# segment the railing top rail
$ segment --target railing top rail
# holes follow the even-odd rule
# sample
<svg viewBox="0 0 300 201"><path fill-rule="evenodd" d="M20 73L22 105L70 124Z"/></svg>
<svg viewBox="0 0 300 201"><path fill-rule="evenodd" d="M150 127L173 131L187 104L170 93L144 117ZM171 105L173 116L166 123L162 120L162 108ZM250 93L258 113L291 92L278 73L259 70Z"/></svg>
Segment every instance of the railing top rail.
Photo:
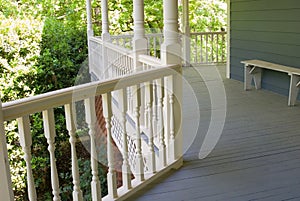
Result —
<svg viewBox="0 0 300 201"><path fill-rule="evenodd" d="M115 39L122 38L131 38L135 35L131 34L121 34L119 35L113 35L109 36L113 39L117 38ZM145 34L146 38L148 36L161 36L164 34L162 33L147 33Z"/></svg>
<svg viewBox="0 0 300 201"><path fill-rule="evenodd" d="M228 32L224 31L217 31L215 32L193 32L189 34L192 35L202 35L217 34L225 34Z"/></svg>
<svg viewBox="0 0 300 201"><path fill-rule="evenodd" d="M126 87L135 85L162 77L167 76L174 74L180 70L180 65L167 65L169 66L159 67L140 72L138 72L105 81L100 81L84 84L63 89L34 96L5 103L2 104L3 116L5 121L13 119L45 110L61 106L77 101L96 96L116 90Z"/></svg>
<svg viewBox="0 0 300 201"><path fill-rule="evenodd" d="M163 66L161 60L161 59L151 56L147 55L139 55L139 61L145 64L153 66L159 66L159 67Z"/></svg>

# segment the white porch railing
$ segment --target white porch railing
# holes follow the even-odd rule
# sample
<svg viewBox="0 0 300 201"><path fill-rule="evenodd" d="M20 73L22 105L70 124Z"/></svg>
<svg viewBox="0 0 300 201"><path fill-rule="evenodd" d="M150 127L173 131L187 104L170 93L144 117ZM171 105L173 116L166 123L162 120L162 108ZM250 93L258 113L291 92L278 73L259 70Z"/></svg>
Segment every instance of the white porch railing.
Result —
<svg viewBox="0 0 300 201"><path fill-rule="evenodd" d="M89 63L90 73L94 75L96 79L101 80L119 76L123 75L127 75L133 72L133 58L131 50L121 46L115 45L109 42L103 42L100 38L96 37L91 37L89 41Z"/></svg>
<svg viewBox="0 0 300 201"><path fill-rule="evenodd" d="M102 95L104 117L106 122L107 138L107 149L108 171L107 177L108 185L108 194L103 200L123 200L153 180L159 177L171 168L178 168L182 163L181 139L182 135L180 130L181 114L177 110L180 106L180 97L181 67L176 65L158 66L159 60L146 56L140 56L140 60L148 70L137 72L132 71L130 75L125 75L103 81L98 81L27 98L2 104L0 103L0 137L1 147L0 168L1 200L14 200L11 196L12 189L9 168L7 160L7 150L5 140L4 121L17 119L21 145L23 150L27 169L27 179L28 199L32 201L37 199L31 163L31 148L32 144L30 115L37 113L43 113L44 131L49 147L51 177L53 200L60 200L59 186L55 155L55 122L54 109L58 107L64 107L65 115L71 150L73 185L73 200L84 200L80 186L78 164L76 151L77 131L76 124L77 114L74 107L77 102L83 102L85 109L84 117L88 126L91 150L91 178L92 200L101 200L101 190L97 165L97 155L95 141L95 125L96 121L95 108L95 97ZM123 186L118 189L116 185L116 171L114 165L115 160L112 149L112 141L115 141L123 156L122 172L123 176ZM131 180L131 173L136 179ZM119 68L118 64L113 67Z"/></svg>
<svg viewBox="0 0 300 201"><path fill-rule="evenodd" d="M201 64L211 64L226 63L227 57L227 32L200 32L196 33L191 33L189 43L184 45L190 45L190 53L188 60L190 64L194 65ZM148 55L160 58L160 47L163 42L163 35L160 33L153 34L145 34L148 42ZM111 40L113 44L124 47L128 49L132 49L132 42L133 35L128 34L124 35L111 36Z"/></svg>
<svg viewBox="0 0 300 201"><path fill-rule="evenodd" d="M202 32L198 33L191 33L190 36L190 45L191 49L190 56L190 63L193 64L211 64L226 63L227 58L226 47L227 45L226 32Z"/></svg>

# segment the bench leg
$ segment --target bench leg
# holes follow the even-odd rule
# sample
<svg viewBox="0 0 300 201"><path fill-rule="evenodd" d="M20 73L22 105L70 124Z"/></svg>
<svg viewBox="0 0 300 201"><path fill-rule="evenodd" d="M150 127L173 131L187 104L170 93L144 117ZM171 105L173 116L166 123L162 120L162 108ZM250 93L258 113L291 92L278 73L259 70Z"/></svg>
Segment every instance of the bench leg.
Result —
<svg viewBox="0 0 300 201"><path fill-rule="evenodd" d="M260 68L254 68L256 69L252 72L254 80L255 88L257 89L261 89L261 85L262 73L262 69Z"/></svg>
<svg viewBox="0 0 300 201"><path fill-rule="evenodd" d="M251 89L251 85L253 77L253 76L250 72L252 68L252 67L245 64L244 71L244 90L249 90Z"/></svg>
<svg viewBox="0 0 300 201"><path fill-rule="evenodd" d="M298 75L293 75L292 73L290 80L290 85L289 94L288 105L290 106L294 106L296 102L298 96L299 88L298 86L297 88L297 84L298 84L300 80L300 76Z"/></svg>

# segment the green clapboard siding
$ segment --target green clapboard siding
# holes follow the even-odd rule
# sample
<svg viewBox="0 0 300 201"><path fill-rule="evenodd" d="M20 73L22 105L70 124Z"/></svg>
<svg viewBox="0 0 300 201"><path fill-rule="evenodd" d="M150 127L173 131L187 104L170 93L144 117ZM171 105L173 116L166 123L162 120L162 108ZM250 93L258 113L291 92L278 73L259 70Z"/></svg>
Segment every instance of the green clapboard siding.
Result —
<svg viewBox="0 0 300 201"><path fill-rule="evenodd" d="M300 0L230 0L230 13L231 37L230 48L231 54L230 58L231 64L231 78L243 81L244 77L243 65L239 61L251 59L258 59L285 65L300 68ZM278 93L287 95L289 86L289 76L286 74L273 71L264 70L262 87L274 91Z"/></svg>

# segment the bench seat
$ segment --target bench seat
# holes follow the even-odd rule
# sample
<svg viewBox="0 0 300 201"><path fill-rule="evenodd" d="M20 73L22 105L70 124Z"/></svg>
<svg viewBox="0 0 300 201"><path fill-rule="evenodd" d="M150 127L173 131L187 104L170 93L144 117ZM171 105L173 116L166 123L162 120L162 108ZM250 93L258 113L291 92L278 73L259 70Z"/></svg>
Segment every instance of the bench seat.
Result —
<svg viewBox="0 0 300 201"><path fill-rule="evenodd" d="M262 69L266 69L287 73L290 77L290 85L289 94L288 105L290 106L294 106L296 102L299 90L300 84L300 69L298 68L291 67L273 63L265 61L259 60L246 60L240 62L243 63L245 67L244 72L244 90L248 90L252 88L251 84L253 79L254 80L255 88L257 89L261 89Z"/></svg>

